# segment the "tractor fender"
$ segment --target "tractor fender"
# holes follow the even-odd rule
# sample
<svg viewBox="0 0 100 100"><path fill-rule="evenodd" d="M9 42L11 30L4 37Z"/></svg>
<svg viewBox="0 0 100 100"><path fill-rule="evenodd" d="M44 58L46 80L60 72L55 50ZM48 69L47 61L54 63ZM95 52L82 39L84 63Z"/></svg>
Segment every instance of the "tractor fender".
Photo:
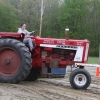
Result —
<svg viewBox="0 0 100 100"><path fill-rule="evenodd" d="M0 32L0 37L5 39L8 38L16 39L22 41L23 41L23 40L25 36L25 34L23 33L10 32Z"/></svg>

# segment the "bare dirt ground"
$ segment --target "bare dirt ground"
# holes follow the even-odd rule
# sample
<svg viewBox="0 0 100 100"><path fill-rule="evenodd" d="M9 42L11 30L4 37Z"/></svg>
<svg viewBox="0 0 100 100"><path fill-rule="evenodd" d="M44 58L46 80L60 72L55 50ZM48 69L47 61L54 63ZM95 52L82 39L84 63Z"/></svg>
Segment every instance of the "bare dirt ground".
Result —
<svg viewBox="0 0 100 100"><path fill-rule="evenodd" d="M8 84L0 83L0 100L100 100L100 76L99 78L95 77L95 68L93 67L88 67L87 69L90 73L92 77L92 82L88 89L86 90L76 90L72 88L69 82L69 73L68 75L67 73L65 78L41 78L34 82L28 82L24 81L19 83L20 84Z"/></svg>

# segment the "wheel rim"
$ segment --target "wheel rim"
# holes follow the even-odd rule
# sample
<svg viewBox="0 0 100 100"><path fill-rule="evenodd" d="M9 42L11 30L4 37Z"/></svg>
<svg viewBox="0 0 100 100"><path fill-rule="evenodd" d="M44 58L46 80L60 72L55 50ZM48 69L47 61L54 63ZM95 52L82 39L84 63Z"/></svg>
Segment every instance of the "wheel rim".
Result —
<svg viewBox="0 0 100 100"><path fill-rule="evenodd" d="M0 74L4 76L9 76L14 74L18 69L20 65L20 58L17 52L11 48L4 48L0 50Z"/></svg>
<svg viewBox="0 0 100 100"><path fill-rule="evenodd" d="M82 74L77 74L74 79L75 84L79 86L82 86L86 84L87 80L86 76Z"/></svg>

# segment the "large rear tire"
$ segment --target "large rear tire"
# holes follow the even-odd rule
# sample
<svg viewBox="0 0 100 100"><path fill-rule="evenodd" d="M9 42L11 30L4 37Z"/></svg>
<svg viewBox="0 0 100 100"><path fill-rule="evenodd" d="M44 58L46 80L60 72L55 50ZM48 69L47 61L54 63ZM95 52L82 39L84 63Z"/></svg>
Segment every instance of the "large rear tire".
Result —
<svg viewBox="0 0 100 100"><path fill-rule="evenodd" d="M91 77L89 73L90 72L85 71L87 70L81 69L77 69L73 71L72 72L70 75L70 83L74 89L87 89L89 86L91 82Z"/></svg>
<svg viewBox="0 0 100 100"><path fill-rule="evenodd" d="M13 39L0 39L0 82L7 83L17 83L25 79L29 73L31 68L32 68L31 65L31 56L30 52L29 52L27 47L21 42L17 40Z"/></svg>

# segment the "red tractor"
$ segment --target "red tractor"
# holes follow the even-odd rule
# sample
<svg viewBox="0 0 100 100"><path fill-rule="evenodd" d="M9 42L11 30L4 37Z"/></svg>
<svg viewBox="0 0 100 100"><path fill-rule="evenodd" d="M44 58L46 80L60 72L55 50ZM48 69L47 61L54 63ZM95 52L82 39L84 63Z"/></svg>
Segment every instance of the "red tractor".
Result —
<svg viewBox="0 0 100 100"><path fill-rule="evenodd" d="M72 69L75 68L75 70L72 70L71 74L70 75L70 82L73 88L78 89L85 89L90 86L91 81L91 77L89 73L84 69L84 66L77 66L77 68L76 68L75 63L87 63L88 59L89 43L89 41L87 40L79 40L65 39L47 38L41 38L38 36L29 36L26 38L30 38L34 40L35 44L35 48L33 53L30 53L30 49L28 45L23 43L24 36L23 32L22 34L10 32L0 32L0 82L7 83L18 83L23 80L34 80L38 79L41 74L42 67L43 68L49 67L48 68L49 72L50 72L49 68L65 68L69 65Z"/></svg>

